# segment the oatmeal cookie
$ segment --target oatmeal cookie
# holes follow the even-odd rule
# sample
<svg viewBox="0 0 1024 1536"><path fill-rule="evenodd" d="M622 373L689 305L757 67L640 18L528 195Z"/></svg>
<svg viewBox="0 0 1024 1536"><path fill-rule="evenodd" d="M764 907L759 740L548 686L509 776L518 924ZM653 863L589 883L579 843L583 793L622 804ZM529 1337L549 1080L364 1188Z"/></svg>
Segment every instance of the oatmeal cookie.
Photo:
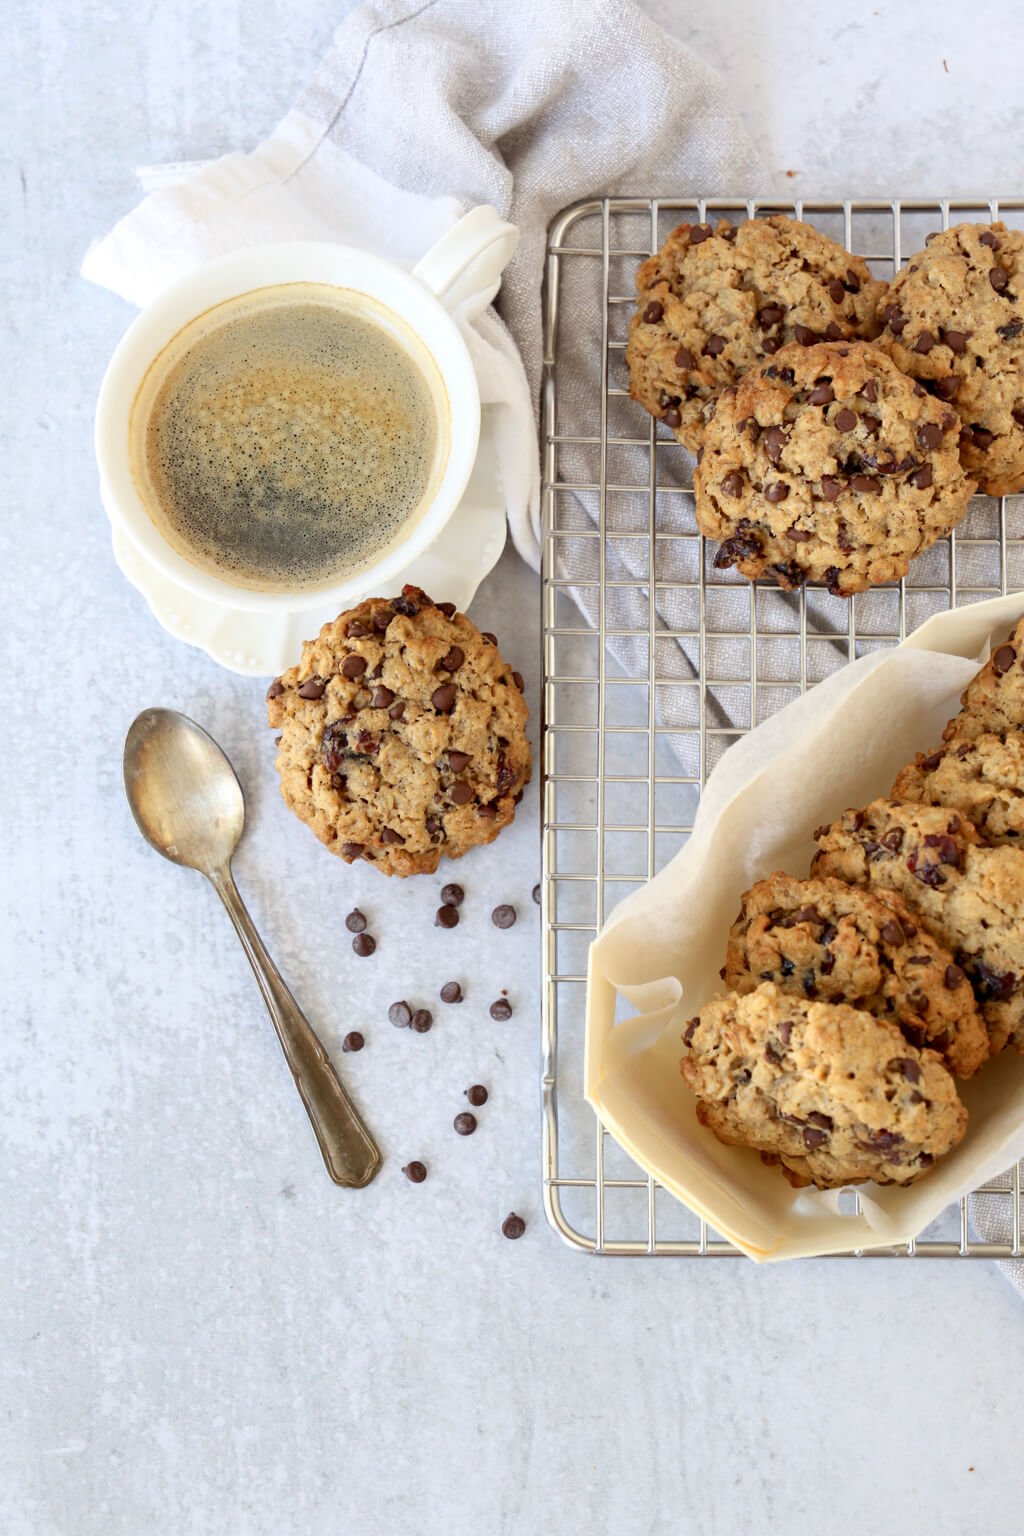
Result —
<svg viewBox="0 0 1024 1536"><path fill-rule="evenodd" d="M963 740L952 734L946 744L929 754L918 754L914 762L903 768L893 784L892 799L942 806L958 811L973 824L987 844L1024 847L1024 734L1019 729L983 733Z"/></svg>
<svg viewBox="0 0 1024 1536"><path fill-rule="evenodd" d="M735 566L748 578L769 577L791 590L808 580L823 581L833 594L844 596L905 575L911 559L949 532L962 519L974 486L963 472L957 449L957 413L909 380L874 345L855 343L787 346L769 363L750 371L735 389L727 389L709 409L704 450L695 475L696 517L702 533L721 542L714 563L719 568Z"/></svg>
<svg viewBox="0 0 1024 1536"><path fill-rule="evenodd" d="M797 999L767 981L747 995L730 994L716 998L688 1023L683 1033L682 1076L699 1100L698 1117L723 1143L751 1147L780 1164L791 1184L833 1188L860 1182L910 1184L963 1139L968 1117L951 1077L938 1054L909 1045L894 1024L851 1006Z"/></svg>
<svg viewBox="0 0 1024 1536"><path fill-rule="evenodd" d="M988 661L968 685L961 696L962 711L949 721L944 732L944 740L960 742L973 739L982 734L1024 730L1024 618L1010 634L1007 640L994 646Z"/></svg>
<svg viewBox="0 0 1024 1536"><path fill-rule="evenodd" d="M778 872L743 894L740 913L732 928L722 977L727 987L745 995L770 979L784 992L815 1000L845 1003L895 1023L910 1043L935 1049L958 1076L969 1077L989 1058L989 1040L965 975L950 953L922 930L900 897L891 891L882 895L832 879L800 879Z"/></svg>
<svg viewBox="0 0 1024 1536"><path fill-rule="evenodd" d="M930 237L927 244L896 277L879 304L880 342L903 372L915 378L940 399L954 402L962 421L961 454L967 471L987 495L1011 494L1024 488L1024 235L998 222L989 225L964 223Z"/></svg>
<svg viewBox="0 0 1024 1536"><path fill-rule="evenodd" d="M924 929L953 954L955 962L966 972L985 1021L993 1054L1011 1041L1024 1053L1024 849L984 846L971 822L947 808L879 799L862 809L846 811L838 821L815 832L819 846L811 873L901 895Z"/></svg>
<svg viewBox="0 0 1024 1536"><path fill-rule="evenodd" d="M673 231L659 253L641 265L637 278L638 307L631 324L627 353L632 397L669 426L681 442L695 452L703 438L702 408L726 387L791 341L808 345L823 339L869 338L877 332L875 309L886 285L872 278L866 264L810 226L779 215L733 225L723 218L714 230L710 224L683 224Z"/></svg>
<svg viewBox="0 0 1024 1536"><path fill-rule="evenodd" d="M268 723L280 733L277 763L284 800L330 850L349 862L363 858L388 875L435 871L442 856L457 858L478 844L490 843L514 817L515 805L530 777L530 753L525 731L527 715L521 680L503 661L493 636L482 634L452 604L436 605L416 588L406 587L399 599L369 599L323 627L317 639L304 645L301 662L273 682L268 692Z"/></svg>

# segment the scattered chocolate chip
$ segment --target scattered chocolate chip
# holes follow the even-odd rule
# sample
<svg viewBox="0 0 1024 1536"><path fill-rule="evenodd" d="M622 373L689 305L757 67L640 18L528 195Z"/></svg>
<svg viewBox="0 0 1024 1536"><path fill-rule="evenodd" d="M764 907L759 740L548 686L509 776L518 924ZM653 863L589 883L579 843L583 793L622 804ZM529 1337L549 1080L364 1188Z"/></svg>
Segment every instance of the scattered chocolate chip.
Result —
<svg viewBox="0 0 1024 1536"><path fill-rule="evenodd" d="M692 352L686 346L680 346L675 355L674 360L675 366L680 369L690 371L696 367L696 361Z"/></svg>
<svg viewBox="0 0 1024 1536"><path fill-rule="evenodd" d="M924 490L930 488L933 483L933 472L931 464L925 464L909 475L908 480L915 489Z"/></svg>
<svg viewBox="0 0 1024 1536"><path fill-rule="evenodd" d="M823 476L821 480L821 487L822 493L826 501L833 502L838 498L842 490L842 482L833 476Z"/></svg>
<svg viewBox="0 0 1024 1536"><path fill-rule="evenodd" d="M660 301L652 300L646 306L643 314L643 318L646 323L653 324L660 322L663 316L663 305Z"/></svg>
<svg viewBox="0 0 1024 1536"><path fill-rule="evenodd" d="M432 1028L433 1016L429 1010L421 1008L414 1011L411 1018L411 1028L418 1033L426 1033Z"/></svg>
<svg viewBox="0 0 1024 1536"><path fill-rule="evenodd" d="M319 700L323 695L326 689L326 682L319 677L313 677L300 684L297 691L301 698L312 701Z"/></svg>
<svg viewBox="0 0 1024 1536"><path fill-rule="evenodd" d="M997 675L1005 675L1012 666L1016 658L1016 653L1013 645L1005 644L996 649L992 656L992 662L993 668Z"/></svg>
<svg viewBox="0 0 1024 1536"><path fill-rule="evenodd" d="M367 924L367 920L362 911L357 908L352 910L345 918L345 925L348 930L353 933L360 933L366 930Z"/></svg>
<svg viewBox="0 0 1024 1536"><path fill-rule="evenodd" d="M276 678L268 687L266 695L267 701L272 700L284 693L285 688L280 678Z"/></svg>
<svg viewBox="0 0 1024 1536"><path fill-rule="evenodd" d="M510 904L500 904L494 908L491 914L492 923L499 929L509 929L516 923L517 915L515 907Z"/></svg>
<svg viewBox="0 0 1024 1536"><path fill-rule="evenodd" d="M713 357L718 356L724 351L726 344L725 338L718 334L712 334L708 338L703 350L705 354Z"/></svg>
<svg viewBox="0 0 1024 1536"><path fill-rule="evenodd" d="M935 345L935 338L929 330L923 330L918 336L914 346L915 352L919 354L927 354Z"/></svg>
<svg viewBox="0 0 1024 1536"><path fill-rule="evenodd" d="M1007 288L1009 279L1007 274L1003 268L999 266L994 266L989 273L989 281L992 287L997 293L1001 293Z"/></svg>
<svg viewBox="0 0 1024 1536"><path fill-rule="evenodd" d="M409 1027L413 1016L413 1011L404 999L393 1003L388 1010L388 1018L390 1023L396 1027L403 1028Z"/></svg>
<svg viewBox="0 0 1024 1536"><path fill-rule="evenodd" d="M834 416L834 424L837 430L845 433L853 431L856 427L859 418L855 412L848 408L843 408Z"/></svg>
<svg viewBox="0 0 1024 1536"><path fill-rule="evenodd" d="M456 1115L453 1122L454 1129L461 1136L467 1136L473 1134L477 1128L478 1123L476 1118L472 1113L465 1111Z"/></svg>
<svg viewBox="0 0 1024 1536"><path fill-rule="evenodd" d="M427 1170L425 1165L421 1161L415 1160L402 1167L402 1172L409 1181L415 1183L422 1183L427 1177Z"/></svg>
<svg viewBox="0 0 1024 1536"><path fill-rule="evenodd" d="M459 924L459 913L457 907L445 904L438 908L435 917L435 926L447 929L451 929Z"/></svg>
<svg viewBox="0 0 1024 1536"><path fill-rule="evenodd" d="M360 957L368 957L374 953L376 948L376 940L369 934L364 932L356 935L352 942L352 948L355 954Z"/></svg>
<svg viewBox="0 0 1024 1536"><path fill-rule="evenodd" d="M502 1235L511 1240L516 1240L522 1237L526 1229L526 1223L520 1216L513 1212L504 1219L501 1228Z"/></svg>
<svg viewBox="0 0 1024 1536"><path fill-rule="evenodd" d="M362 856L364 849L364 845L357 842L344 842L342 845L342 852L343 856L349 859L356 859Z"/></svg>
<svg viewBox="0 0 1024 1536"><path fill-rule="evenodd" d="M341 673L346 679L353 680L361 677L367 668L367 660L360 655L353 654L346 657L341 666Z"/></svg>
<svg viewBox="0 0 1024 1536"><path fill-rule="evenodd" d="M835 396L831 383L823 382L816 385L808 397L808 404L816 406L823 406L834 402Z"/></svg>
<svg viewBox="0 0 1024 1536"><path fill-rule="evenodd" d="M458 908L464 899L465 893L463 887L456 883L447 883L442 887L441 894L442 903Z"/></svg>
<svg viewBox="0 0 1024 1536"><path fill-rule="evenodd" d="M365 1042L364 1035L359 1031L355 1030L347 1033L344 1038L342 1044L342 1050L347 1053L356 1052L360 1051L364 1048Z"/></svg>
<svg viewBox="0 0 1024 1536"><path fill-rule="evenodd" d="M790 489L789 485L780 481L767 485L764 492L766 499L771 503L775 504L783 501L788 497Z"/></svg>
<svg viewBox="0 0 1024 1536"><path fill-rule="evenodd" d="M513 1010L511 1005L506 998L499 998L490 1005L489 1012L492 1019L502 1022L506 1021L512 1017Z"/></svg>
<svg viewBox="0 0 1024 1536"><path fill-rule="evenodd" d="M450 714L454 708L457 692L455 685L448 683L440 686L432 692L431 701L434 708L439 714Z"/></svg>
<svg viewBox="0 0 1024 1536"><path fill-rule="evenodd" d="M480 1107L487 1103L489 1097L487 1089L483 1085L475 1084L465 1090L465 1096L473 1107Z"/></svg>
<svg viewBox="0 0 1024 1536"><path fill-rule="evenodd" d="M443 985L439 994L442 1001L448 1004L459 1004L463 999L462 988L458 982L453 981Z"/></svg>

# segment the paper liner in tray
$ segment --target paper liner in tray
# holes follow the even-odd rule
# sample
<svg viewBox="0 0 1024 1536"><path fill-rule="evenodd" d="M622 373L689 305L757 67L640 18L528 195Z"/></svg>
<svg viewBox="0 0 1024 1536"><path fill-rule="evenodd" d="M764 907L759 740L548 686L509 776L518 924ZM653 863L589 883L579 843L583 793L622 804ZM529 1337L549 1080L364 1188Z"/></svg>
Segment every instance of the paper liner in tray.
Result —
<svg viewBox="0 0 1024 1536"><path fill-rule="evenodd" d="M724 1146L696 1120L694 1101L679 1074L680 1037L685 1020L722 988L718 973L742 891L777 869L804 876L814 852L813 828L888 791L900 766L940 742L944 723L959 709L959 696L991 649L1024 613L1024 592L936 615L898 647L867 656L849 665L770 718L730 748L706 783L692 835L663 872L618 905L590 950L585 1075L585 1096L609 1130L634 1160L719 1233L756 1260L767 1261L903 1243L920 1234L948 1205L1024 1157L1024 1058L1011 1050L988 1063L974 1079L958 1086L971 1118L966 1139L919 1183L908 1188L861 1185L859 1214L842 1214L838 1192L795 1191L751 1150Z"/></svg>

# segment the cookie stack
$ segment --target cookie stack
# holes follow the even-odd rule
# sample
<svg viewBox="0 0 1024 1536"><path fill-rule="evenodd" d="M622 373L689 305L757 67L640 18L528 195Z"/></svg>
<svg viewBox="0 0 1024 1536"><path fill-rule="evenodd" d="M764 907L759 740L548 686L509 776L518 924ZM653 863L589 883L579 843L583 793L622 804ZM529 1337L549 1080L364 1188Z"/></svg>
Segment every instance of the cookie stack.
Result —
<svg viewBox="0 0 1024 1536"><path fill-rule="evenodd" d="M968 1121L953 1080L972 1076L991 1056L1011 1045L1024 1054L1024 742L1024 619L964 692L961 712L946 725L942 745L901 769L889 795L816 830L817 851L807 880L777 872L745 893L729 937L722 977L728 989L688 1022L683 1034L682 1075L698 1099L698 1116L724 1143L755 1148L794 1184L832 1188L865 1180L908 1185L963 1139Z"/></svg>
<svg viewBox="0 0 1024 1536"><path fill-rule="evenodd" d="M913 558L957 526L976 487L994 496L1024 489L1024 236L1000 224L962 224L932 238L889 285L873 279L865 263L806 224L778 216L733 225L682 224L637 274L638 302L627 349L632 395L698 456L694 484L698 528L721 543L714 564L793 589L812 579L842 597L903 576Z"/></svg>

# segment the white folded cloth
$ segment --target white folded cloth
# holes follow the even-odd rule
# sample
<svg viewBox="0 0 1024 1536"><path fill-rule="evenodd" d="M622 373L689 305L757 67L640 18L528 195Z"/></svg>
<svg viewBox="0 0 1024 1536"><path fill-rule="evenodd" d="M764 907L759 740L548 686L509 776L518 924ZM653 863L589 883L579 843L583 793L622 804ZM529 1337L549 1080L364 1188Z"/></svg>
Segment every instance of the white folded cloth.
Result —
<svg viewBox="0 0 1024 1536"><path fill-rule="evenodd" d="M231 154L160 185L87 253L83 275L141 305L177 274L204 260L251 243L292 238L328 239L361 246L411 266L468 207L489 202L521 231L520 246L505 275L499 303L504 325L491 309L464 318L485 404L491 407L512 538L525 560L540 566L539 465L535 427L542 353L540 296L547 224L555 213L575 200L616 191L685 195L760 190L755 156L716 76L626 0L372 0L347 15L309 87L267 140L250 154Z"/></svg>

